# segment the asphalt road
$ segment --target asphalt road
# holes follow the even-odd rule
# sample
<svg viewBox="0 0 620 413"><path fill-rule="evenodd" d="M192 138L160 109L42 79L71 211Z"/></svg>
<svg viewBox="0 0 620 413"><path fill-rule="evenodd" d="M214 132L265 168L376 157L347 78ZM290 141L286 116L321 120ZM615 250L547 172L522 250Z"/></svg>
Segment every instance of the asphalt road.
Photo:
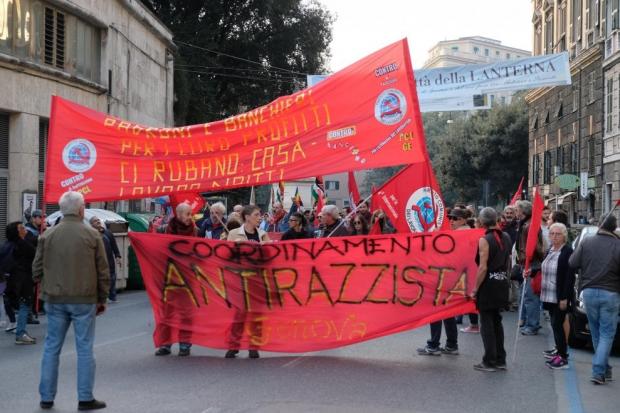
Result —
<svg viewBox="0 0 620 413"><path fill-rule="evenodd" d="M223 359L224 352L195 346L189 358L178 358L176 345L172 356L155 358L152 338L153 321L149 303L144 291L119 294L120 303L110 306L107 313L98 319L95 350L97 361L95 396L109 404L105 412L184 412L207 413L234 412L422 412L427 413L454 412L570 412L617 413L620 400L620 380L604 386L595 386L589 382L591 352L571 350L571 369L554 372L545 366L541 352L551 347L552 336L548 326L538 336L518 337L516 361L512 363L515 338L516 313L505 313L506 347L509 354L508 371L491 373L475 372L472 367L482 357L482 344L479 334L459 334L460 355L432 357L415 355L415 348L424 344L429 334L428 327L340 349L299 355L262 352L259 360L248 359L245 351L240 359ZM41 342L32 346L16 346L13 335L0 332L0 412L39 412L37 390L43 337L45 332L45 316L39 326L29 326L29 332ZM59 388L53 412L76 411L76 359L72 336L70 332L61 357ZM616 375L620 374L620 358L617 354L610 360Z"/></svg>

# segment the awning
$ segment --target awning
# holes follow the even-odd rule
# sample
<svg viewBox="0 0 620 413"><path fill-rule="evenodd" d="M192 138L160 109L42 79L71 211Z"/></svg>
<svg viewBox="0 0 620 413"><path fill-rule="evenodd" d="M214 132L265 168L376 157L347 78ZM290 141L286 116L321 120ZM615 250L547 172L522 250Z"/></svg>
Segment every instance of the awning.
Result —
<svg viewBox="0 0 620 413"><path fill-rule="evenodd" d="M575 192L570 192L563 194L558 197L558 205L563 205L564 199L570 196L572 196L576 194Z"/></svg>

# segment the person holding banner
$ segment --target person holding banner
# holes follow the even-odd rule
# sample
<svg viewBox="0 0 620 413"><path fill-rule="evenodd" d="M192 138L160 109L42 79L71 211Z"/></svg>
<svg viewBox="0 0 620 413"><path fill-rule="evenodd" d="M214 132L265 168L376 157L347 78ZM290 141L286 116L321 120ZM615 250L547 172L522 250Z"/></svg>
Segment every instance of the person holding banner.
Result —
<svg viewBox="0 0 620 413"><path fill-rule="evenodd" d="M212 239L220 239L221 234L225 231L226 228L224 224L225 221L226 209L225 205L221 202L215 202L209 209L209 217L204 220L200 228L199 235L201 237Z"/></svg>
<svg viewBox="0 0 620 413"><path fill-rule="evenodd" d="M176 215L171 219L166 228L166 233L169 234L189 236L197 236L198 232L197 228L194 223L192 216L192 207L186 202L182 202L176 206ZM185 357L190 355L191 347L191 331L181 331L179 335L180 335L182 341L179 342L179 356ZM171 354L171 343L160 346L155 353L156 356L165 356ZM183 322L191 324L191 320L185 318ZM166 306L165 310L171 311L170 307Z"/></svg>
<svg viewBox="0 0 620 413"><path fill-rule="evenodd" d="M295 212L288 218L289 225L289 229L282 236L281 241L289 240L300 239L312 238L312 235L307 231L306 226L307 224L303 215L299 212Z"/></svg>
<svg viewBox="0 0 620 413"><path fill-rule="evenodd" d="M484 355L481 363L474 365L474 369L479 371L492 372L499 370L506 370L506 352L504 346L504 332L502 322L501 310L507 306L509 297L509 273L511 249L511 241L509 235L500 230L497 225L497 213L493 208L487 207L482 209L478 219L481 225L485 230L485 235L479 240L476 261L478 265L475 288L470 295L475 298L480 317L480 332L484 348Z"/></svg>
<svg viewBox="0 0 620 413"><path fill-rule="evenodd" d="M350 235L344 224L344 223L340 217L339 208L335 205L325 205L320 212L319 217L324 228L320 231L322 231L320 238L349 236Z"/></svg>
<svg viewBox="0 0 620 413"><path fill-rule="evenodd" d="M241 215L244 223L238 228L234 229L229 232L227 240L237 242L256 242L261 243L270 242L268 234L260 229L261 213L260 209L254 205L248 205L243 208ZM229 349L225 355L225 358L235 358L239 352L240 344L248 318L253 318L259 315L257 312L249 312L242 308L236 308L229 338ZM259 353L251 337L250 342L249 358L259 358ZM255 332L259 332L261 328L260 322L250 321L250 331Z"/></svg>

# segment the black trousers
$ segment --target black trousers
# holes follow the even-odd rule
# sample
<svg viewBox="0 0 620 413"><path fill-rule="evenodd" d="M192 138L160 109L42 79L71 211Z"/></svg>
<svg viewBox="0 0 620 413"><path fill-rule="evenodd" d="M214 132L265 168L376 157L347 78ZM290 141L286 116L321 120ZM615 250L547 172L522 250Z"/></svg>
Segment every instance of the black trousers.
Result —
<svg viewBox="0 0 620 413"><path fill-rule="evenodd" d="M568 357L566 337L564 332L563 325L567 312L559 309L559 304L547 304L550 313L552 330L553 331L556 348L560 356L566 358Z"/></svg>
<svg viewBox="0 0 620 413"><path fill-rule="evenodd" d="M431 338L427 342L428 347L434 348L438 348L440 345L441 334L442 328L442 322L445 328L447 338L446 343L446 347L452 348L454 349L458 348L457 326L455 317L451 317L443 320L444 321L439 321L430 324Z"/></svg>
<svg viewBox="0 0 620 413"><path fill-rule="evenodd" d="M504 332L502 322L502 317L499 309L495 309L491 310L479 310L480 320L480 333L483 341L484 351L483 361L487 366L506 365L506 352L504 348Z"/></svg>

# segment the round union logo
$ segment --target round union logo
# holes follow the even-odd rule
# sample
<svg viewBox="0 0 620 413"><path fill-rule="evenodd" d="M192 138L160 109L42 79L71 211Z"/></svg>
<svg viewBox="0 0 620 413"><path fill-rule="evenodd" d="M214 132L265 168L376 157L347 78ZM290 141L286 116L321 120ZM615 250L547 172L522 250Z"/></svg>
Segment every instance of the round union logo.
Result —
<svg viewBox="0 0 620 413"><path fill-rule="evenodd" d="M64 165L71 171L77 173L86 172L94 166L97 156L96 148L88 139L78 138L67 143L63 150L62 157Z"/></svg>
<svg viewBox="0 0 620 413"><path fill-rule="evenodd" d="M407 110L407 103L404 94L398 90L392 88L384 91L380 94L375 103L375 118L381 123L385 125L392 125L400 122L403 118Z"/></svg>
<svg viewBox="0 0 620 413"><path fill-rule="evenodd" d="M416 190L409 198L406 204L405 217L411 231L414 232L429 232L441 228L444 218L444 205L442 200L438 193L429 187L423 187Z"/></svg>

